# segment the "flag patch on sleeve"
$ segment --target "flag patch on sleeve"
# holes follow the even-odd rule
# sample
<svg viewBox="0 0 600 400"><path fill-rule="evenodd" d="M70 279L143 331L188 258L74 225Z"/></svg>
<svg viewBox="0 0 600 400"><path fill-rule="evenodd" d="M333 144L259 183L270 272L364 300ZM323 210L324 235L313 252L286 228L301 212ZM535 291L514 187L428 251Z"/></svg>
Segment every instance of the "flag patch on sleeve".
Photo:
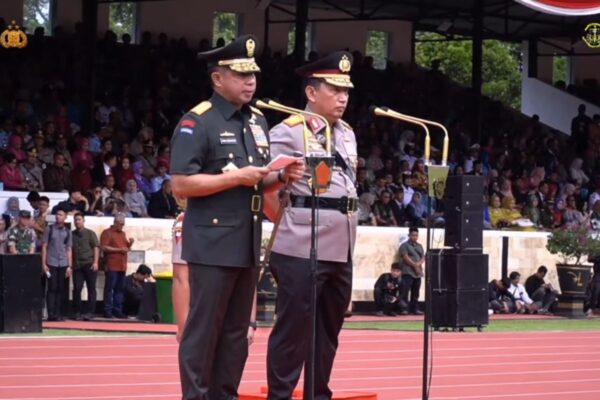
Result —
<svg viewBox="0 0 600 400"><path fill-rule="evenodd" d="M184 127L185 128L180 128L179 133L184 134L192 135L193 133L193 129Z"/></svg>
<svg viewBox="0 0 600 400"><path fill-rule="evenodd" d="M196 122L195 121L188 119L186 119L181 122L181 127L185 127L194 128L196 124Z"/></svg>

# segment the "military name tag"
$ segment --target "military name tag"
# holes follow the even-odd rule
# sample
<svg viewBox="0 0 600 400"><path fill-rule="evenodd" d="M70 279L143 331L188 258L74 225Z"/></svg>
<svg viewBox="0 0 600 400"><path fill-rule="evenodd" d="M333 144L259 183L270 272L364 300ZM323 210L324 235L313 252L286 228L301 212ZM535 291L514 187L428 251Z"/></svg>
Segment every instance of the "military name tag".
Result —
<svg viewBox="0 0 600 400"><path fill-rule="evenodd" d="M232 144L237 144L237 140L235 137L231 138L225 138L221 137L220 139L220 143L221 145Z"/></svg>
<svg viewBox="0 0 600 400"><path fill-rule="evenodd" d="M251 124L250 126L255 142L258 147L268 147L268 141L265 133L263 129L260 125Z"/></svg>

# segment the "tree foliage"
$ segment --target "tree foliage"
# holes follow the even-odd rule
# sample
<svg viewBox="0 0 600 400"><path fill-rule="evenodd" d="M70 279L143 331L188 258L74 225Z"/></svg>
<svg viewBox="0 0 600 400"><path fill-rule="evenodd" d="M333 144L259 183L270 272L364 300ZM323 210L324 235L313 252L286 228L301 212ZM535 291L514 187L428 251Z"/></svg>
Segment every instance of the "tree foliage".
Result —
<svg viewBox="0 0 600 400"><path fill-rule="evenodd" d="M568 82L567 71L567 56L553 56L553 76L552 80L554 84L559 81Z"/></svg>
<svg viewBox="0 0 600 400"><path fill-rule="evenodd" d="M123 34L128 33L133 39L135 36L136 10L136 3L112 3L109 8L109 29L115 33L120 40Z"/></svg>
<svg viewBox="0 0 600 400"><path fill-rule="evenodd" d="M520 108L521 86L520 61L521 54L519 45L495 40L485 40L483 44L483 82L482 93L516 109ZM430 69L435 62L439 62L439 69L453 80L465 86L471 86L472 66L472 40L459 40L457 41L443 41L429 42L417 41L415 51L415 59L417 64ZM419 32L416 40L437 40L444 38L439 34L427 32Z"/></svg>
<svg viewBox="0 0 600 400"><path fill-rule="evenodd" d="M50 34L52 29L51 14L51 0L23 0L23 26L26 30L26 32L32 34L37 27L43 27L46 34Z"/></svg>
<svg viewBox="0 0 600 400"><path fill-rule="evenodd" d="M238 25L238 21L236 13L231 13L215 12L213 22L213 47L216 46L217 40L222 37L225 41L225 43L229 43L237 37Z"/></svg>
<svg viewBox="0 0 600 400"><path fill-rule="evenodd" d="M374 62L373 64L376 69L385 69L387 62L388 58L389 46L389 33L382 31L369 31L368 34L366 46L366 55L373 57Z"/></svg>
<svg viewBox="0 0 600 400"><path fill-rule="evenodd" d="M312 40L311 34L312 30L311 22L307 24L305 39L305 58L307 58L309 53L312 48L311 44ZM295 25L292 25L288 32L288 45L287 54L293 54L295 47Z"/></svg>

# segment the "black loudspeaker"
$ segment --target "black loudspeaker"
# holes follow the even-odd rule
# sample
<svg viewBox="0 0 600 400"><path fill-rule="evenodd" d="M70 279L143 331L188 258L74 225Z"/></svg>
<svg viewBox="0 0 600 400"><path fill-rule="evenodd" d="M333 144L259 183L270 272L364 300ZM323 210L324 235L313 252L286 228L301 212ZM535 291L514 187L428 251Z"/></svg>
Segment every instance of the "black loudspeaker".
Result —
<svg viewBox="0 0 600 400"><path fill-rule="evenodd" d="M41 279L41 258L39 254L30 255L0 255L0 333L42 332L42 313L43 299Z"/></svg>
<svg viewBox="0 0 600 400"><path fill-rule="evenodd" d="M480 289L452 289L432 290L432 308L431 323L434 328L445 327L453 328L472 327L476 327L480 328L489 323L488 306L488 292L487 287Z"/></svg>
<svg viewBox="0 0 600 400"><path fill-rule="evenodd" d="M445 220L445 246L453 248L462 251L473 251L481 253L483 246L483 188L484 178L479 176L449 176L446 187L445 210L444 214Z"/></svg>
<svg viewBox="0 0 600 400"><path fill-rule="evenodd" d="M431 259L429 269L431 286L432 290L441 289L464 290L462 289L476 290L487 289L488 282L489 256L486 254L456 253L441 252L438 250L432 250Z"/></svg>

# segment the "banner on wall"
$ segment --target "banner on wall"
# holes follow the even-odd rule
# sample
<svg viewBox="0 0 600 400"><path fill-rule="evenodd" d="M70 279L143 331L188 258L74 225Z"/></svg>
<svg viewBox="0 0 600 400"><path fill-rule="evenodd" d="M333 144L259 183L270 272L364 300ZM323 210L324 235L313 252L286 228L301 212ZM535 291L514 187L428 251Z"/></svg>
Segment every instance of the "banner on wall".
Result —
<svg viewBox="0 0 600 400"><path fill-rule="evenodd" d="M546 13L567 16L580 16L600 14L600 0L515 0L518 2L528 7L544 13Z"/></svg>

